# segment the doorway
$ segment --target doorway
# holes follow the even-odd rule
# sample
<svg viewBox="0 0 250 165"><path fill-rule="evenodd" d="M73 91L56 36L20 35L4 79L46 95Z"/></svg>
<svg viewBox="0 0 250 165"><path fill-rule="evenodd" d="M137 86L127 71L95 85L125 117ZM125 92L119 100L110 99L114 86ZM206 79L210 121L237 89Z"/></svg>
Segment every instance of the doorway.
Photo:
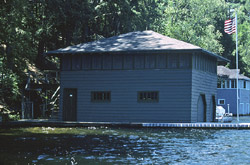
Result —
<svg viewBox="0 0 250 165"><path fill-rule="evenodd" d="M77 119L77 89L73 88L65 88L63 92L63 121L76 121Z"/></svg>
<svg viewBox="0 0 250 165"><path fill-rule="evenodd" d="M206 104L205 95L203 94L201 94L198 99L197 112L198 110L197 115L197 122L206 122Z"/></svg>
<svg viewBox="0 0 250 165"><path fill-rule="evenodd" d="M216 107L215 96L213 95L210 102L210 106L211 118L211 122L214 122L216 117Z"/></svg>

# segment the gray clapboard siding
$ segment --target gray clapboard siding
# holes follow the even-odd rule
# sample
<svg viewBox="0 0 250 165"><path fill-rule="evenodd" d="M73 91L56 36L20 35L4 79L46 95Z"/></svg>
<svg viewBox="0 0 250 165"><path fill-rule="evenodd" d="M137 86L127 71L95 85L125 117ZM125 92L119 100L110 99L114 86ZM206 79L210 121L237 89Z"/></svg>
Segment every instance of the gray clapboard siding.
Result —
<svg viewBox="0 0 250 165"><path fill-rule="evenodd" d="M197 113L198 115L197 108L198 99L201 93L205 95L206 103L206 107L207 111L206 116L206 121L211 121L211 117L212 113L210 109L210 104L212 97L213 96L217 97L217 89L216 91L217 85L217 75L212 73L210 73L203 71L193 69L192 74L192 101L191 120L193 122L197 122Z"/></svg>
<svg viewBox="0 0 250 165"><path fill-rule="evenodd" d="M216 61L230 61L222 57L199 47L188 43L167 37L152 31L144 31L142 32L133 32L112 37L101 40L77 45L48 52L46 54L55 55L61 58L62 62L61 83L61 91L66 88L77 88L77 121L87 121L94 122L103 121L112 122L112 121L125 122L197 122L198 114L202 114L201 111L197 112L197 106L199 95L205 96L206 107L207 111L206 116L207 121L212 120L211 114L212 110L210 107L212 96L216 97L217 78L216 73ZM155 103L138 103L137 91L154 91L159 92L159 102ZM107 103L95 103L91 102L91 91L107 91L111 92L111 102ZM62 98L60 102L60 108L64 107ZM200 115L199 119L203 121L203 116ZM63 91L59 97L63 98ZM201 110L204 106L200 104ZM184 68L182 69L173 69L175 68ZM99 100L105 101L104 98ZM62 118L62 110L60 114Z"/></svg>
<svg viewBox="0 0 250 165"><path fill-rule="evenodd" d="M78 88L77 115L77 121L102 122L118 121L121 122L191 122L191 116L190 112L191 106L191 81L192 73L191 69L179 69L173 70L169 69L157 70L135 70L131 71L127 70L117 70L95 71L91 70L87 71L61 71L61 85L62 89L67 88ZM159 103L137 103L137 91L159 91ZM91 91L111 91L111 103L91 103ZM63 101L62 98L60 102L62 108ZM61 93L61 98L63 97L63 93Z"/></svg>

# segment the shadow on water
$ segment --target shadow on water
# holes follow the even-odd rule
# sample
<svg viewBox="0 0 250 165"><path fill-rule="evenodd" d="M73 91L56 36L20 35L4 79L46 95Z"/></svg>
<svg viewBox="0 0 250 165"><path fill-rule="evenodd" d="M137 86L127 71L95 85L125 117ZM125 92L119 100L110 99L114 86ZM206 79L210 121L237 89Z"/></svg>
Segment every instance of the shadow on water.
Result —
<svg viewBox="0 0 250 165"><path fill-rule="evenodd" d="M220 148L218 140L220 137L221 130L184 129L117 129L89 127L90 128L64 128L36 127L34 128L25 128L0 130L0 164L25 164L29 163L34 164L56 164L60 163L67 164L91 164L95 163L108 164L134 164L141 163L145 164L162 163L166 164L167 163L199 162L200 158L196 159L204 154L209 154L213 157L216 157Z"/></svg>

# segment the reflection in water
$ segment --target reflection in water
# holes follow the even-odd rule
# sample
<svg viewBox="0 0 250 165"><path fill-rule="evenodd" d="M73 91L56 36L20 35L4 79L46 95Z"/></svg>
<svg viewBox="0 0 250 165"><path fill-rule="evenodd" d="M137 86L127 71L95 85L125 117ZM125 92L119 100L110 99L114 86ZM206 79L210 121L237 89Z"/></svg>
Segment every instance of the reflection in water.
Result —
<svg viewBox="0 0 250 165"><path fill-rule="evenodd" d="M88 128L40 128L25 128L4 130L0 130L0 163L3 164L55 164L61 163L66 164L82 164L86 163L91 164L97 163L104 164L168 164L225 164L236 163L245 164L250 162L250 158L248 152L250 145L250 131L244 130L213 130L191 129L121 129L99 128L92 127Z"/></svg>

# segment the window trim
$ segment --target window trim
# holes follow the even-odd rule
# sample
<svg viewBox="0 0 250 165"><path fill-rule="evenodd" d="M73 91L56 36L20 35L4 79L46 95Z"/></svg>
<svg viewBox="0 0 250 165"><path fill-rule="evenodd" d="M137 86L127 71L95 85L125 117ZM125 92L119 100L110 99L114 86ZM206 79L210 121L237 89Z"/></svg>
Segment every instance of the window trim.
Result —
<svg viewBox="0 0 250 165"><path fill-rule="evenodd" d="M158 103L159 101L159 91L137 91L137 102L140 103ZM141 95L145 95L144 96L146 95L147 98L148 94L151 94L149 93L154 93L158 95L154 96L155 97L157 98L155 99L150 98L152 99L145 99L145 100L140 98Z"/></svg>
<svg viewBox="0 0 250 165"><path fill-rule="evenodd" d="M94 103L110 103L111 101L111 91L91 91L91 102ZM102 95L109 94L108 99L103 98L101 99L95 99L95 93L96 95L101 94Z"/></svg>
<svg viewBox="0 0 250 165"><path fill-rule="evenodd" d="M226 100L224 99L218 99L218 105L225 105L226 104ZM220 101L224 101L224 104L221 104Z"/></svg>

